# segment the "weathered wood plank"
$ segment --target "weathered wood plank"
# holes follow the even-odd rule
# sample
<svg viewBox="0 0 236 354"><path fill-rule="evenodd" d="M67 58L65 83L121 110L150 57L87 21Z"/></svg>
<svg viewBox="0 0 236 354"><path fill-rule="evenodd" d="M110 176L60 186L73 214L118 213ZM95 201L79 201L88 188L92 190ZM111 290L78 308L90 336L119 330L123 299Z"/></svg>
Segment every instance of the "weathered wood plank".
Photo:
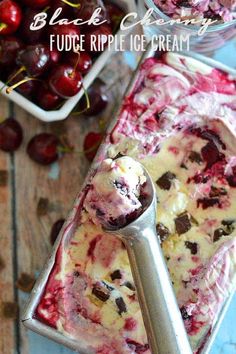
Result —
<svg viewBox="0 0 236 354"><path fill-rule="evenodd" d="M76 150L82 150L83 138L86 131L85 126L89 127L94 124L77 117L73 117L61 123L45 124L28 115L22 110L15 106L15 113L21 122L24 128L25 136L23 146L15 161L16 207L18 254L18 276L23 273L31 274L37 276L41 269L51 250L49 236L51 228L54 222L61 218L65 218L70 210L74 199L82 184L88 169L89 165L82 153L78 153L66 154L60 158L59 162L49 167L41 166L30 160L26 153L26 145L31 137L40 132L52 132L65 135L69 141L75 146ZM22 325L21 330L21 353L28 354L28 340L26 332ZM19 293L20 305L21 310L23 309L26 297L21 290ZM39 213L37 210L40 200L46 201L47 207Z"/></svg>
<svg viewBox="0 0 236 354"><path fill-rule="evenodd" d="M14 246L12 224L12 219L11 200L12 196L11 187L12 178L11 169L12 159L10 155L1 151L0 152L0 226L1 224L0 233L0 334L0 354L11 354L15 353L15 317L14 313L16 309L14 287L14 269L13 265L14 259L14 252L13 250ZM8 116L8 101L1 97L0 100L0 121Z"/></svg>

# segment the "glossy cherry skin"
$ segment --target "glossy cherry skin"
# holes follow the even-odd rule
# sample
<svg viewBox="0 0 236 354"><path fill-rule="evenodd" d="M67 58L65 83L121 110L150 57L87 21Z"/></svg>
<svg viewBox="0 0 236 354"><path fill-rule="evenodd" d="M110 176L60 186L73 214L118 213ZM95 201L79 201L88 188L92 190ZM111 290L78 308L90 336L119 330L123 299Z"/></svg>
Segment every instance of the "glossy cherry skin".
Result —
<svg viewBox="0 0 236 354"><path fill-rule="evenodd" d="M17 64L20 66L26 67L25 68L30 77L37 77L43 74L48 68L50 64L50 54L49 49L46 45L40 44L36 44L38 45L29 45L18 53L17 60Z"/></svg>
<svg viewBox="0 0 236 354"><path fill-rule="evenodd" d="M106 92L105 93L106 87L104 83L101 79L96 79L92 85L91 85L87 91L89 98L90 104L90 108L86 110L87 105L85 95L81 100L79 106L80 111L84 111L83 114L87 116L95 116L99 114L107 107L108 101L108 96Z"/></svg>
<svg viewBox="0 0 236 354"><path fill-rule="evenodd" d="M81 4L80 8L74 10L75 12L76 17L83 19L85 21L89 20L94 12L97 8L101 8L102 10L99 16L97 16L100 22L108 19L107 11L105 6L103 0L83 0L82 2L81 0Z"/></svg>
<svg viewBox="0 0 236 354"><path fill-rule="evenodd" d="M46 8L46 7L50 5L51 1L52 0L21 0L25 5L33 9L37 9L37 10Z"/></svg>
<svg viewBox="0 0 236 354"><path fill-rule="evenodd" d="M94 28L89 32L85 34L85 49L92 54L99 54L98 45L96 45L96 51L94 51L92 47L91 42L92 35L96 37L96 39L95 43L98 43L99 37L101 42L102 39L105 42L107 42L107 37L110 35L112 35L112 31L110 26L106 24Z"/></svg>
<svg viewBox="0 0 236 354"><path fill-rule="evenodd" d="M54 0L50 2L50 7L49 11L52 16L58 8L62 8L62 10L58 18L56 19L66 18L70 18L73 13L73 7L72 7L61 0ZM75 0L76 3L79 1ZM73 1L72 2L73 4Z"/></svg>
<svg viewBox="0 0 236 354"><path fill-rule="evenodd" d="M89 132L85 137L83 147L85 156L89 161L93 161L94 158L100 145L102 141L103 137L101 133L91 132Z"/></svg>
<svg viewBox="0 0 236 354"><path fill-rule="evenodd" d="M14 64L15 62L16 56L18 51L22 48L23 48L23 44L21 40L19 38L12 36L4 36L4 37L0 39L0 65L10 66Z"/></svg>
<svg viewBox="0 0 236 354"><path fill-rule="evenodd" d="M27 147L27 152L30 158L34 161L40 164L44 165L48 165L56 161L57 161L58 157L59 157L58 152L59 140L55 135L48 133L40 133L32 138L28 144Z"/></svg>
<svg viewBox="0 0 236 354"><path fill-rule="evenodd" d="M21 38L24 38L24 41L29 44L33 44L38 43L43 39L45 32L45 26L41 29L34 31L30 30L30 26L33 21L35 15L39 13L39 12L40 11L29 8L28 8L24 11L24 15L21 23L20 30L19 30Z"/></svg>
<svg viewBox="0 0 236 354"><path fill-rule="evenodd" d="M73 70L75 69L69 65L65 64L64 64L57 66L52 72L49 77L49 85L52 90L58 95L63 98L67 98L72 97L77 94L80 90L82 86L82 78L81 74L77 71Z"/></svg>
<svg viewBox="0 0 236 354"><path fill-rule="evenodd" d="M8 118L0 124L0 149L6 152L12 152L18 149L22 142L23 138L23 133L21 125L16 120L12 118Z"/></svg>
<svg viewBox="0 0 236 354"><path fill-rule="evenodd" d="M59 62L61 58L61 51L60 53L57 49L53 49L49 52L50 56L50 66L54 65L58 63L59 63Z"/></svg>
<svg viewBox="0 0 236 354"><path fill-rule="evenodd" d="M15 2L11 0L2 0L0 3L0 34L2 35L13 34L18 28L21 22L22 18L22 12L20 6Z"/></svg>
<svg viewBox="0 0 236 354"><path fill-rule="evenodd" d="M77 53L73 52L69 52L71 53L67 53L64 61L68 64L75 68L82 74L85 75L90 69L92 65L92 61L91 57L88 53L84 52Z"/></svg>
<svg viewBox="0 0 236 354"><path fill-rule="evenodd" d="M75 36L79 36L80 34L80 30L79 26L73 25L74 24L70 24L66 25L55 25L48 30L50 30L50 34L54 34L61 37L61 38L65 36L71 36L71 37Z"/></svg>
<svg viewBox="0 0 236 354"><path fill-rule="evenodd" d="M15 90L27 98L31 98L33 95L37 90L39 83L39 82L34 80L30 80L18 86ZM17 68L10 74L7 81L9 81L9 82L8 86L12 86L27 78L27 77L24 72L21 72L11 80L11 76L12 77L18 72L19 68Z"/></svg>
<svg viewBox="0 0 236 354"><path fill-rule="evenodd" d="M125 12L120 8L116 5L112 3L108 3L110 4L106 4L106 7L110 21L110 24L112 28L112 31L115 32L119 29L119 25L122 19L125 15Z"/></svg>
<svg viewBox="0 0 236 354"><path fill-rule="evenodd" d="M39 88L36 99L38 105L45 110L51 110L56 109L62 100L59 96L47 87L44 86Z"/></svg>

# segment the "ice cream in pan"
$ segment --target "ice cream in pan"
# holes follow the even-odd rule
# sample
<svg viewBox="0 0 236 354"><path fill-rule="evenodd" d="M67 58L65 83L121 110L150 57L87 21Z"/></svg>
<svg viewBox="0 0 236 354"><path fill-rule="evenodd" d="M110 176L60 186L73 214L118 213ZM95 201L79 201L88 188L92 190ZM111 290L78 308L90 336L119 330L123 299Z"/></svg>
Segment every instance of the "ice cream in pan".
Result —
<svg viewBox="0 0 236 354"><path fill-rule="evenodd" d="M154 0L155 3L161 11L162 11L167 15L173 18L180 18L184 19L191 18L203 19L206 18L210 19L215 20L219 23L231 21L236 18L236 0L169 0L165 1L159 0Z"/></svg>
<svg viewBox="0 0 236 354"><path fill-rule="evenodd" d="M115 158L119 153L133 157L141 162L149 172L156 187L158 198L158 209L156 225L179 305L194 353L200 353L203 346L210 333L227 298L235 286L236 250L236 147L235 143L236 127L236 81L227 74L190 58L171 53L167 53L158 58L147 59L141 67L133 90L125 99L117 123L106 139L106 157ZM82 208L80 225L73 238L63 240L59 249L54 267L35 315L39 319L70 337L84 342L92 352L104 354L127 353L148 353L149 349L126 250L120 240L104 233L99 223L95 224L87 211Z"/></svg>

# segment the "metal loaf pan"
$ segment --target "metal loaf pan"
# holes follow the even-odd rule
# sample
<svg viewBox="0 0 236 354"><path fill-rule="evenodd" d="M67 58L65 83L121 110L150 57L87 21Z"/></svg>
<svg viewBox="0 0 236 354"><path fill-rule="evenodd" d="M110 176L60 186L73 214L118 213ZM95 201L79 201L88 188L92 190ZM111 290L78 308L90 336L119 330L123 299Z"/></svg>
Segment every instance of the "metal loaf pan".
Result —
<svg viewBox="0 0 236 354"><path fill-rule="evenodd" d="M55 244L52 253L36 283L31 295L24 314L22 320L26 327L40 334L79 352L81 354L89 354L90 352L82 342L82 337L80 343L62 334L57 330L41 322L34 317L35 310L40 301L55 261L58 249L60 244L73 235L77 227L82 203L84 198L86 185L102 159L106 157L108 144L105 139L98 152L84 183L81 191L76 199L72 210L67 219L66 223L61 231ZM234 292L232 292L231 296L227 299L207 340L201 351L201 354L209 354L210 351L223 319L232 299ZM224 71L236 77L236 70L230 68L218 62L195 53L188 52L180 54L195 59L210 66ZM126 92L125 96L131 93L137 80L140 66L145 59L155 56L155 53L150 44L142 57L139 65L137 69L134 73ZM108 130L107 135L111 132L117 121L120 112L120 108L112 121Z"/></svg>
<svg viewBox="0 0 236 354"><path fill-rule="evenodd" d="M34 116L43 121L48 122L58 121L67 118L84 94L84 90L82 88L78 94L66 100L63 104L60 109L56 110L47 111L41 108L31 101L16 91L14 90L9 94L7 94L5 88L1 92L2 95L8 98L15 103ZM114 52L114 46L111 46L111 50L105 50L94 62L92 67L86 76L84 77L83 82L84 89L88 89L88 88L99 74ZM132 12L136 10L136 6L134 0L112 0L112 2L120 7L127 13ZM119 30L116 35L120 41L120 35L128 35L131 31L128 29L124 31ZM0 88L4 86L4 82L0 81Z"/></svg>

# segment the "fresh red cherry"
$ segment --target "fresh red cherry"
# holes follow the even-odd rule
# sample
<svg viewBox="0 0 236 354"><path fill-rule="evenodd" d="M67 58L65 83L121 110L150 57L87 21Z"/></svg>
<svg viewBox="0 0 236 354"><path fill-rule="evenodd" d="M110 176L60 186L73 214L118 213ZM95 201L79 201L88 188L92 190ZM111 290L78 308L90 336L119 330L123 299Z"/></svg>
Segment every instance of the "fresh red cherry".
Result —
<svg viewBox="0 0 236 354"><path fill-rule="evenodd" d="M14 119L12 118L8 118L0 124L0 149L6 152L12 152L18 149L22 142L23 138L23 133L21 125Z"/></svg>
<svg viewBox="0 0 236 354"><path fill-rule="evenodd" d="M48 133L40 133L32 138L28 144L27 147L27 152L30 158L34 161L40 164L44 165L48 165L56 161L57 161L58 157L59 157L58 152L59 140L55 135Z"/></svg>
<svg viewBox="0 0 236 354"><path fill-rule="evenodd" d="M43 86L38 91L36 100L38 105L45 110L51 110L56 109L62 100L61 99L58 95L48 88Z"/></svg>
<svg viewBox="0 0 236 354"><path fill-rule="evenodd" d="M91 132L85 136L83 147L85 156L90 161L92 161L93 160L102 141L103 137L101 133Z"/></svg>
<svg viewBox="0 0 236 354"><path fill-rule="evenodd" d="M15 62L16 57L18 50L22 48L23 47L23 43L22 42L19 38L11 36L7 36L0 39L0 65L4 65L9 66L13 65Z"/></svg>
<svg viewBox="0 0 236 354"><path fill-rule="evenodd" d="M108 103L108 96L106 92L106 87L104 82L100 79L96 79L92 85L91 85L87 91L90 103L90 108L86 110L87 105L86 98L84 95L80 102L79 107L80 110L84 112L82 113L87 116L95 116L101 113L106 107Z"/></svg>
<svg viewBox="0 0 236 354"><path fill-rule="evenodd" d="M2 0L0 3L0 34L2 35L13 34L18 28L21 22L22 18L22 13L21 9L17 3L11 0Z"/></svg>
<svg viewBox="0 0 236 354"><path fill-rule="evenodd" d="M58 8L62 8L61 12L58 18L59 19L66 18L70 18L73 13L73 7L65 3L64 1L60 0L52 0L50 4L50 8L49 10L51 15L53 15ZM80 1L76 0L75 1L75 3L78 3ZM73 1L69 1L72 2L73 4Z"/></svg>
<svg viewBox="0 0 236 354"><path fill-rule="evenodd" d="M85 49L93 54L100 53L98 43L102 43L106 44L104 45L106 48L106 45L108 38L109 35L112 35L112 31L110 26L106 24L94 28L89 32L85 34ZM96 38L93 42L94 43L95 41L96 49L97 50L93 50L92 44L92 38Z"/></svg>
<svg viewBox="0 0 236 354"><path fill-rule="evenodd" d="M106 4L106 7L110 21L110 24L112 28L113 32L117 30L122 19L125 15L125 12L119 7L116 4L112 3L108 3L110 4Z"/></svg>
<svg viewBox="0 0 236 354"><path fill-rule="evenodd" d="M50 5L51 0L22 0L23 3L27 6L33 9L43 9Z"/></svg>
<svg viewBox="0 0 236 354"><path fill-rule="evenodd" d="M50 34L53 34L60 37L60 38L64 40L65 36L75 37L80 35L80 30L79 26L73 25L74 24L70 24L66 25L55 25L51 28L50 29Z"/></svg>
<svg viewBox="0 0 236 354"><path fill-rule="evenodd" d="M52 245L54 245L55 241L56 241L57 237L61 230L65 222L65 219L61 219L57 220L53 225L50 233L50 240Z"/></svg>
<svg viewBox="0 0 236 354"><path fill-rule="evenodd" d="M82 2L81 0L81 5L79 8L75 9L75 13L76 17L83 19L85 21L89 20L94 12L97 8L101 8L102 9L100 13L97 17L98 18L100 22L108 19L106 7L105 6L103 0L83 0Z"/></svg>
<svg viewBox="0 0 236 354"><path fill-rule="evenodd" d="M17 64L25 68L30 77L37 77L41 75L48 69L50 62L50 54L49 49L46 45L40 44L36 44L38 45L29 45L18 53L17 60Z"/></svg>
<svg viewBox="0 0 236 354"><path fill-rule="evenodd" d="M36 91L40 82L34 80L30 80L28 81L23 83L19 85L16 89L19 93L28 98L31 98L32 96ZM12 86L16 84L21 82L23 80L27 79L27 77L24 72L19 72L19 69L15 69L10 75L7 80L9 86ZM10 78L15 77L12 79Z"/></svg>
<svg viewBox="0 0 236 354"><path fill-rule="evenodd" d="M66 55L65 62L75 68L84 75L89 71L92 65L92 60L89 54L85 52L75 53L76 52L71 52Z"/></svg>
<svg viewBox="0 0 236 354"><path fill-rule="evenodd" d="M53 49L51 50L50 51L50 63L51 65L55 65L55 64L59 63L59 62L61 58L61 54L57 49Z"/></svg>
<svg viewBox="0 0 236 354"><path fill-rule="evenodd" d="M63 98L68 98L73 96L77 94L80 90L82 86L82 78L81 74L77 71L75 71L73 67L69 65L65 64L61 64L63 65L58 65L52 72L49 77L49 84L52 90L58 95Z"/></svg>
<svg viewBox="0 0 236 354"><path fill-rule="evenodd" d="M20 28L19 35L20 33L21 38L23 38L26 43L31 44L39 43L43 38L45 31L45 27L42 28L35 31L30 30L30 26L33 22L34 20L34 16L39 13L39 12L40 11L29 8L27 8L24 12L24 14Z"/></svg>

